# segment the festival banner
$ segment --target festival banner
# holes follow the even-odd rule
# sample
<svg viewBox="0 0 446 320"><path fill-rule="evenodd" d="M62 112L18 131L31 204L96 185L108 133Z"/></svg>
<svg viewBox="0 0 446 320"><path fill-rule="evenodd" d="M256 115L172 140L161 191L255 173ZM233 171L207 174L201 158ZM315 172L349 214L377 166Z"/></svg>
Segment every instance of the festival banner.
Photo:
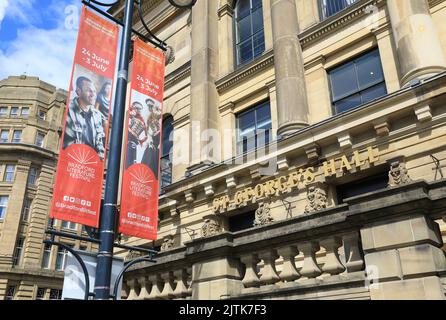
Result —
<svg viewBox="0 0 446 320"><path fill-rule="evenodd" d="M137 38L134 45L132 76L128 114L126 123L125 156L125 161L122 184L119 232L128 235L150 240L156 240L157 236L158 210L158 197L160 169L161 136L162 128L162 106L164 87L165 58L161 50L153 48Z"/></svg>
<svg viewBox="0 0 446 320"><path fill-rule="evenodd" d="M58 163L51 209L49 217L82 224L87 226L98 227L107 141L110 113L114 83L119 30L118 25L104 19L83 7L82 11L70 84Z"/></svg>

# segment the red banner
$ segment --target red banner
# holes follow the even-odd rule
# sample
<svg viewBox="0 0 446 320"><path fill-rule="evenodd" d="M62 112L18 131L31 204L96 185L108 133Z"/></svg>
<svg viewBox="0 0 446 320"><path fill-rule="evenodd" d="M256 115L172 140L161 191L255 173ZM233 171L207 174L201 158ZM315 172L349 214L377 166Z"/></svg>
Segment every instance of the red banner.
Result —
<svg viewBox="0 0 446 320"><path fill-rule="evenodd" d="M114 83L116 58L119 30L118 26L100 17L83 7L81 17L69 91L62 138L57 169L50 217L94 227L98 227L104 169L110 113Z"/></svg>
<svg viewBox="0 0 446 320"><path fill-rule="evenodd" d="M152 240L156 240L157 236L158 204L158 190L159 186L162 121L162 106L164 87L165 58L161 51L153 48L137 38L134 42L134 47L130 102L126 125L125 162L122 185L120 221L119 232L131 236Z"/></svg>

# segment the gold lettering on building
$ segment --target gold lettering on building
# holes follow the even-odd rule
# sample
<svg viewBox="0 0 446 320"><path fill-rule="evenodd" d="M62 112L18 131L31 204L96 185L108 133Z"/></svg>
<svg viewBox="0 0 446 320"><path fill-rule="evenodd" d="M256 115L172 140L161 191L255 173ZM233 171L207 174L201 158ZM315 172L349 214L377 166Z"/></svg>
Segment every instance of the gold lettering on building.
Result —
<svg viewBox="0 0 446 320"><path fill-rule="evenodd" d="M302 168L292 171L287 175L283 175L275 179L269 180L258 184L253 187L248 187L235 193L232 198L227 195L213 199L213 205L214 212L221 212L242 206L246 206L249 202L254 203L262 199L289 193L295 190L304 189L306 185L314 182L316 178L316 174L321 168L325 177L330 177L351 172L353 169L360 170L363 165L368 161L371 165L375 163L379 160L379 156L376 151L369 147L367 150L367 159L361 159L361 155L359 151L354 151L351 156L342 155L338 158L323 162L321 167L317 168L311 166L304 169Z"/></svg>

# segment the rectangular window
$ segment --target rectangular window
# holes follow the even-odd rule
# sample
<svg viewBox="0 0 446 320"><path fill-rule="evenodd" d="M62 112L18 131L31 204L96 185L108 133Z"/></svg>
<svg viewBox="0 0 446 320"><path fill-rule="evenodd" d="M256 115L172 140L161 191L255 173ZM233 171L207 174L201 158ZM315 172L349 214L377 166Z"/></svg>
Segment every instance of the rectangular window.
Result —
<svg viewBox="0 0 446 320"><path fill-rule="evenodd" d="M17 107L13 107L11 108L10 117L16 118L14 117L18 117L19 113L19 108Z"/></svg>
<svg viewBox="0 0 446 320"><path fill-rule="evenodd" d="M1 130L0 137L0 143L8 143L9 141L9 130Z"/></svg>
<svg viewBox="0 0 446 320"><path fill-rule="evenodd" d="M254 226L255 216L255 212L250 212L248 213L240 214L229 218L228 220L229 224L229 228L230 232L236 232L252 228Z"/></svg>
<svg viewBox="0 0 446 320"><path fill-rule="evenodd" d="M47 290L47 288L40 288L40 286L37 290L36 296L36 300L43 300L45 299L45 295Z"/></svg>
<svg viewBox="0 0 446 320"><path fill-rule="evenodd" d="M56 270L61 271L62 271L65 269L66 259L68 252L67 250L60 247L58 247L57 255L56 260ZM71 247L72 247L72 245L68 245Z"/></svg>
<svg viewBox="0 0 446 320"><path fill-rule="evenodd" d="M14 181L15 169L15 165L6 165L6 168L4 177L3 181L6 182L12 182Z"/></svg>
<svg viewBox="0 0 446 320"><path fill-rule="evenodd" d="M38 178L38 172L37 168L33 167L31 167L29 172L28 179L28 185L31 186L35 186Z"/></svg>
<svg viewBox="0 0 446 320"><path fill-rule="evenodd" d="M329 73L332 101L335 113L338 114L357 107L387 94L384 76L379 53L377 49L351 61L333 69Z"/></svg>
<svg viewBox="0 0 446 320"><path fill-rule="evenodd" d="M8 203L8 196L0 196L0 219L4 219L4 218L6 214Z"/></svg>
<svg viewBox="0 0 446 320"><path fill-rule="evenodd" d="M77 227L76 223L72 222L64 221L61 222L61 227L65 229L74 230L78 229L77 228Z"/></svg>
<svg viewBox="0 0 446 320"><path fill-rule="evenodd" d="M359 1L360 0L319 0L319 4L321 16L321 20L323 20L341 11Z"/></svg>
<svg viewBox="0 0 446 320"><path fill-rule="evenodd" d="M44 269L48 269L50 268L51 250L52 246L49 244L45 244L44 249L44 251L42 259L42 268Z"/></svg>
<svg viewBox="0 0 446 320"><path fill-rule="evenodd" d="M35 145L39 147L43 147L44 140L45 136L43 133L39 132L37 132L35 141Z"/></svg>
<svg viewBox="0 0 446 320"><path fill-rule="evenodd" d="M8 113L8 107L3 106L1 107L0 108L0 117L7 117Z"/></svg>
<svg viewBox="0 0 446 320"><path fill-rule="evenodd" d="M237 116L237 126L238 130L237 145L237 151L239 155L253 149L261 147L269 143L272 139L272 130L270 107L269 101L266 101L238 115Z"/></svg>
<svg viewBox="0 0 446 320"><path fill-rule="evenodd" d="M50 289L50 298L48 299L53 300L61 300L62 298L62 290L58 289Z"/></svg>
<svg viewBox="0 0 446 320"><path fill-rule="evenodd" d="M243 65L261 55L265 50L264 27L262 1L256 0L244 0L242 1L237 1L235 9L235 27L236 45L235 43L236 51L236 61L238 66Z"/></svg>
<svg viewBox="0 0 446 320"><path fill-rule="evenodd" d="M21 141L22 131L20 130L14 130L13 134L13 138L12 143L20 143Z"/></svg>
<svg viewBox="0 0 446 320"><path fill-rule="evenodd" d="M29 114L29 107L22 107L21 112L21 116L24 118L28 118Z"/></svg>
<svg viewBox="0 0 446 320"><path fill-rule="evenodd" d="M29 216L32 203L32 199L28 198L25 198L24 203L22 209L21 217L23 222L29 222Z"/></svg>
<svg viewBox="0 0 446 320"><path fill-rule="evenodd" d="M16 292L16 286L8 286L6 291L5 300L14 300Z"/></svg>
<svg viewBox="0 0 446 320"><path fill-rule="evenodd" d="M46 112L40 109L38 111L38 118L42 120L45 120L46 118Z"/></svg>
<svg viewBox="0 0 446 320"><path fill-rule="evenodd" d="M13 266L18 266L21 264L23 248L24 246L25 238L23 237L19 237L16 242L16 245L13 258Z"/></svg>

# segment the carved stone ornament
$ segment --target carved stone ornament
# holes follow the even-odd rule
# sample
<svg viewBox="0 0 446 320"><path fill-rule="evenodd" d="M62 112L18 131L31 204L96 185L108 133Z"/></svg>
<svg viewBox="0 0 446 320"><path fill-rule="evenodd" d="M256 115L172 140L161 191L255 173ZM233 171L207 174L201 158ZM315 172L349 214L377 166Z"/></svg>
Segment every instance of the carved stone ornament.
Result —
<svg viewBox="0 0 446 320"><path fill-rule="evenodd" d="M204 223L201 229L202 238L203 237L209 237L217 235L221 233L222 232L222 228L219 222L217 217L209 217L209 216L205 218Z"/></svg>
<svg viewBox="0 0 446 320"><path fill-rule="evenodd" d="M274 222L274 218L271 216L270 211L270 207L269 203L260 203L258 208L255 212L255 217L254 226L261 226L269 224L273 222Z"/></svg>
<svg viewBox="0 0 446 320"><path fill-rule="evenodd" d="M164 236L163 242L161 246L161 251L163 252L172 249L174 246L174 237L173 235L169 235L165 237Z"/></svg>
<svg viewBox="0 0 446 320"><path fill-rule="evenodd" d="M142 256L140 252L136 251L131 251L125 256L124 261L126 262L131 261L135 259L140 258Z"/></svg>
<svg viewBox="0 0 446 320"><path fill-rule="evenodd" d="M395 161L397 162L392 162L390 166L389 177L389 186L391 187L398 186L410 183L412 181L409 175L404 162L403 162Z"/></svg>
<svg viewBox="0 0 446 320"><path fill-rule="evenodd" d="M307 204L305 209L305 213L311 213L309 212L319 211L327 208L328 202L328 200L326 188L323 184L320 184L316 185L311 185L307 187Z"/></svg>

